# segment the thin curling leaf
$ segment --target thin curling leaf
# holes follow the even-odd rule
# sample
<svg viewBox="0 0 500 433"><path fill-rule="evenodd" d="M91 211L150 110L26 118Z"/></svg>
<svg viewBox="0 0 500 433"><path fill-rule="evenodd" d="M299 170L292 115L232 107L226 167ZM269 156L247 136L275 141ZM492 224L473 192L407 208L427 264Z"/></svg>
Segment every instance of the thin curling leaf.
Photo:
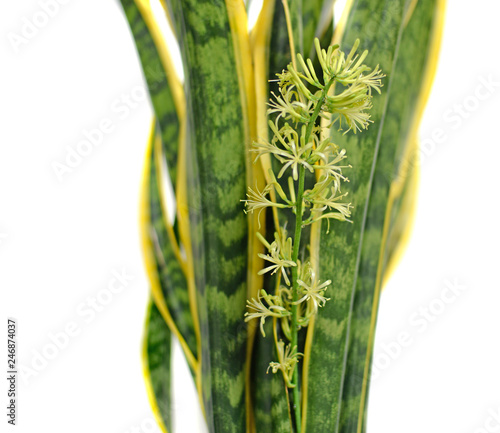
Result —
<svg viewBox="0 0 500 433"><path fill-rule="evenodd" d="M171 386L172 382L171 359L172 340L171 333L160 312L151 298L148 303L142 352L143 371L149 400L156 419L163 433L172 432L172 405Z"/></svg>
<svg viewBox="0 0 500 433"><path fill-rule="evenodd" d="M154 112L159 124L162 142L165 150L164 154L167 164L171 181L175 190L176 184L178 161L179 121L176 109L176 93L179 89L180 83L177 78L166 72L160 53L164 55L164 61L169 62L168 56L156 45L152 33L152 13L142 16L145 11L144 2L131 0L120 0L123 9L130 27L141 63L144 77L147 85Z"/></svg>
<svg viewBox="0 0 500 433"><path fill-rule="evenodd" d="M166 72L162 61L169 61L166 54L162 60L152 34L152 21L141 3L141 8L132 0L122 0L121 3L133 35L148 87L153 107L158 120L155 141L149 162L150 170L148 181L148 216L145 229L151 239L152 258L158 274L161 293L157 294L164 299L165 306L174 321L173 333L177 333L190 367L194 367L197 352L195 331L191 314L184 272L184 266L174 226L170 222L164 205L162 189L163 179L162 165L165 161L168 168L167 176L175 189L177 173L177 165L179 150L181 116L175 94L178 93L180 84L176 76Z"/></svg>

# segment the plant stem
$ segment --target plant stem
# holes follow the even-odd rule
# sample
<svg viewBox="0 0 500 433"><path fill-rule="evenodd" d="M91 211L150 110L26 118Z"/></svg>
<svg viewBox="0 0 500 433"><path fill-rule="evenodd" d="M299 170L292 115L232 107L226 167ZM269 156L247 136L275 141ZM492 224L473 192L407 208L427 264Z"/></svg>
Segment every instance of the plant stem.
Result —
<svg viewBox="0 0 500 433"><path fill-rule="evenodd" d="M302 217L303 211L303 199L305 180L305 168L302 164L299 169L298 189L296 195L295 216L295 230L293 244L292 261L298 264L298 256L299 252L303 221ZM298 307L296 303L298 300L298 265L292 268L292 294L291 329L291 346L298 351L298 315L297 313ZM297 433L301 433L301 403L298 382L298 368L295 367L292 380L294 385L293 392L293 406ZM316 105L315 109L306 127L305 142L308 143L314 126L318 117L327 94L334 81L333 77L325 86L323 90L320 98Z"/></svg>
<svg viewBox="0 0 500 433"><path fill-rule="evenodd" d="M302 228L302 211L303 197L305 178L305 170L304 166L300 166L299 170L298 191L296 197L296 218L295 231L292 255L292 260L297 264ZM297 313L298 307L296 303L298 299L298 266L294 266L292 269L292 306L291 329L291 333L292 339L291 343L292 349L297 347L298 332ZM300 433L301 429L301 416L300 397L298 383L298 369L295 367L292 380L295 386L293 389L293 405L294 409L297 433Z"/></svg>

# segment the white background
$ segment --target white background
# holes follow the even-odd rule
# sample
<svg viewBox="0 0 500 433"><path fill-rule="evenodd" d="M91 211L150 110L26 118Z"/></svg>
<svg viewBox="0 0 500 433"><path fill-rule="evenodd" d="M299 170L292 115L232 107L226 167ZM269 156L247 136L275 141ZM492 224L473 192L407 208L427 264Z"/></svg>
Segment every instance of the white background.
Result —
<svg viewBox="0 0 500 433"><path fill-rule="evenodd" d="M141 261L138 230L138 199L144 148L152 110L143 97L144 84L131 35L117 1L69 1L17 51L8 39L8 33L21 34L23 22L41 10L37 1L5 2L0 17L0 251L1 323L4 330L7 316L18 320L18 356L22 365L39 367L31 376L20 378L17 432L129 433L155 431L141 375L140 344L148 288ZM453 1L449 3L440 65L420 134L427 148L422 155L422 175L415 229L407 253L382 296L375 355L378 376L373 380L368 431L383 433L493 432L500 429L500 349L500 285L498 279L500 231L498 222L500 62L498 52L500 6L494 1ZM67 152L105 119L112 125L100 143L59 181L52 166L54 162L63 162ZM182 372L177 374L183 389L176 406L179 432L200 432L188 394L192 391ZM114 272L126 273L132 279L111 299L105 294ZM445 304L440 300L449 282L465 287L455 301ZM474 94L483 79L497 83L479 101ZM40 356L51 344L51 338L59 338L61 349L40 361ZM6 404L7 380L0 381L1 408ZM453 122L449 117L459 104L466 108ZM400 348L397 343L399 334L406 333L408 344ZM421 308L430 306L432 315L423 321ZM7 431L6 416L0 415L0 431ZM438 142L432 136L439 129L446 137ZM69 325L73 335L64 337Z"/></svg>

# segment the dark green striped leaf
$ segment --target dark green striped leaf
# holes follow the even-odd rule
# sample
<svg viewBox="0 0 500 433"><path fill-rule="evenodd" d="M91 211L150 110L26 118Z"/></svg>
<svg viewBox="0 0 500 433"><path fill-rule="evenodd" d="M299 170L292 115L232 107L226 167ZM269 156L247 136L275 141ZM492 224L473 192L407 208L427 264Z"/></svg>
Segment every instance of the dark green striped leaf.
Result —
<svg viewBox="0 0 500 433"><path fill-rule="evenodd" d="M372 112L373 125L363 134L341 136L332 130L335 141L347 150L352 167L348 189L354 207L353 224L333 224L329 233L322 226L319 253L321 278L332 278L335 284L329 292L332 299L320 312L314 325L308 374L307 415L307 432L363 432L365 423L368 375L373 347L373 336L383 264L379 265L380 250L384 245L384 225L390 190L395 169L398 146L406 141L413 118L429 49L429 36L435 4L434 0L419 2L417 7L422 15L415 14L407 28L403 31L405 1L356 1L350 12L342 45L343 50L348 51L355 39L360 38L362 47L371 50L366 62L374 66L378 62L387 76L382 95L375 97Z"/></svg>
<svg viewBox="0 0 500 433"><path fill-rule="evenodd" d="M160 185L162 181L161 167L157 165L165 158L169 172L171 182L174 187L176 182L179 139L179 120L168 78L162 65L158 51L147 25L136 4L133 0L122 0L122 5L128 20L132 32L148 86L151 99L158 123L158 133L161 138L162 144L161 149L154 145L151 154L149 184L150 217L151 221L150 235L153 245L153 253L160 281L162 293L173 320L182 337L186 342L191 352L196 356L196 341L188 298L186 278L176 257L173 242L178 242L177 239L168 236L167 227L169 223L162 201Z"/></svg>
<svg viewBox="0 0 500 433"><path fill-rule="evenodd" d="M143 346L143 358L145 378L147 384L149 397L158 422L164 426L167 432L172 432L172 407L171 384L171 333L162 316L152 299L150 299L147 310L144 341Z"/></svg>
<svg viewBox="0 0 500 433"><path fill-rule="evenodd" d="M326 224L322 224L319 251L319 271L321 280L332 279L333 285L328 291L328 295L331 299L319 313L314 323L307 332L313 335L307 374L307 395L303 396L307 403L307 409L304 415L306 422L306 431L322 433L339 431L339 423L341 415L341 401L346 371L347 344L353 300L358 274L359 262L366 219L366 208L369 202L374 163L380 143L380 134L384 123L386 103L390 89L390 82L403 16L402 1L357 1L352 9L347 24L342 50L348 53L355 39L360 37L362 49L369 49L370 53L365 63L369 65L379 63L382 69L387 76L382 95L374 97L374 106L371 112L374 123L368 130L356 135L352 134L342 135L333 130L335 142L347 149L349 162L354 168L346 172L351 182L344 188L349 191L349 200L354 206L352 220L353 224L333 223L328 234ZM363 32L363 27L369 15L374 22L385 17L385 25L371 33Z"/></svg>
<svg viewBox="0 0 500 433"><path fill-rule="evenodd" d="M429 51L433 42L431 38L433 26L437 25L436 0L419 0L410 21L403 32L396 64L394 69L385 122L382 131L380 148L371 191L357 283L354 300L346 374L346 379L342 401L342 432L351 432L364 431L366 427L366 415L369 381L377 310L384 269L386 264L384 253L380 254L381 248L385 249L384 228L387 207L391 205L391 185L387 177L388 172L396 174L399 167L403 149L410 144L412 127L416 119L425 73L425 68L429 60Z"/></svg>
<svg viewBox="0 0 500 433"><path fill-rule="evenodd" d="M178 329L194 356L196 356L197 351L193 320L190 309L186 277L183 272L174 252L174 248L167 232L166 225L167 216L164 214L161 203L159 184L162 180L160 169L157 165L159 159L156 154L162 150L159 146L154 146L151 153L149 193L151 226L150 230L153 246L153 252L163 295L169 311Z"/></svg>
<svg viewBox="0 0 500 433"><path fill-rule="evenodd" d="M245 386L246 329L243 321L245 312L246 294L248 227L241 200L245 198L246 188L245 145L249 139L245 134L245 121L242 117L242 109L233 42L225 2L220 0L210 1L172 0L171 4L184 63L188 119L188 182L189 210L201 337L201 362L203 399L208 428L211 433L242 433L246 427L244 390Z"/></svg>
<svg viewBox="0 0 500 433"><path fill-rule="evenodd" d="M162 141L165 148L165 155L170 176L174 189L176 184L179 130L179 121L175 107L172 93L167 76L161 62L157 47L156 46L144 19L141 14L134 0L121 0L122 7L128 20L142 66L144 76L147 83L152 104L160 128Z"/></svg>

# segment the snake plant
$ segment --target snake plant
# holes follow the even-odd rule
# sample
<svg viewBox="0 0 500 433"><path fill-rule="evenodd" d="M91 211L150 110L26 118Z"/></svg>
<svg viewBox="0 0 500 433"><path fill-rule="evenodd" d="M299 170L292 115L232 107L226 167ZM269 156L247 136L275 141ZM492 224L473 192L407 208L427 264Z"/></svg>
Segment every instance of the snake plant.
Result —
<svg viewBox="0 0 500 433"><path fill-rule="evenodd" d="M171 358L172 337L179 340L198 392L199 402L210 433L356 433L365 432L370 371L380 291L402 253L411 227L418 176L418 125L429 93L436 66L443 23L444 0L348 0L339 20L333 20L333 0L264 0L255 25L250 28L246 6L242 0L120 0L135 42L149 92L154 114L146 151L141 203L141 225L144 256L151 289L143 349L144 371L151 404L161 430L172 433ZM172 60L173 43L181 50L181 66ZM167 39L162 23L168 22L176 39Z"/></svg>

